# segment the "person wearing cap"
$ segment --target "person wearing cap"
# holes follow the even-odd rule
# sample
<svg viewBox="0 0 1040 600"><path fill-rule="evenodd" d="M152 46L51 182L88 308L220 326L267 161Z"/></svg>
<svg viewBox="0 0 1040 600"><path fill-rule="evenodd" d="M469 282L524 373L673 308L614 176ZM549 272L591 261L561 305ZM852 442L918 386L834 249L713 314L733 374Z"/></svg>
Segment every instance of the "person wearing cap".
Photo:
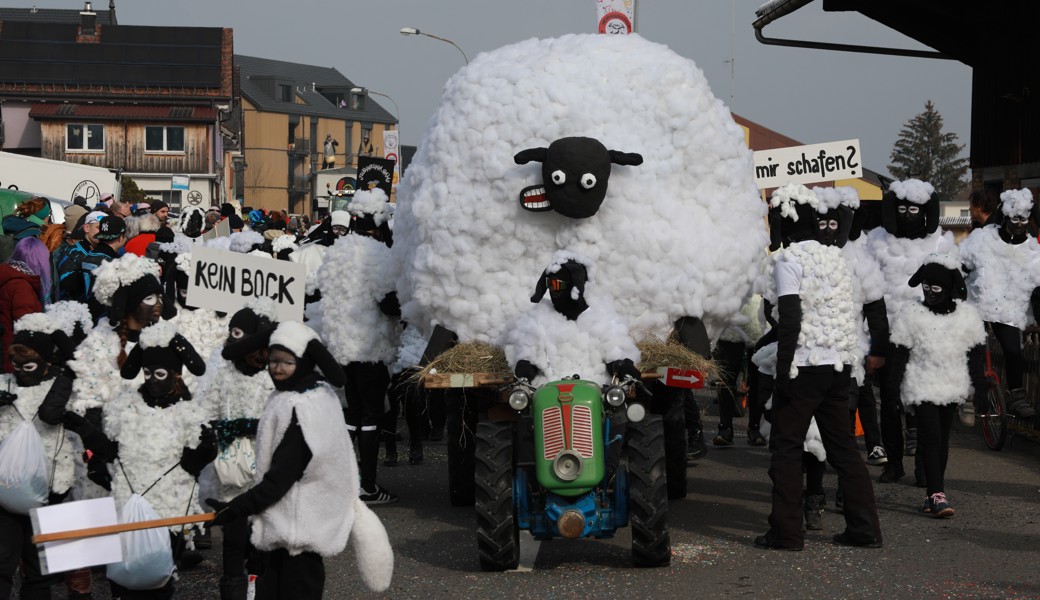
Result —
<svg viewBox="0 0 1040 600"><path fill-rule="evenodd" d="M343 419L340 403L331 386L343 387L346 376L317 333L302 323L290 321L225 346L223 357L236 361L261 348L267 348L268 368L275 390L266 401L257 427L256 462L256 485L227 502L212 497L205 501L217 511L213 524L222 527L251 516L253 545L265 552L263 572L257 580L257 598L307 600L322 598L325 580L324 558L343 551L349 538L354 546L363 582L374 591L384 591L389 586L393 567L393 553L381 523L360 498L357 464Z"/></svg>
<svg viewBox="0 0 1040 600"><path fill-rule="evenodd" d="M162 226L168 226L168 220L170 209L168 204L160 199L156 201L152 202L149 208L150 213L156 216L159 220Z"/></svg>
<svg viewBox="0 0 1040 600"><path fill-rule="evenodd" d="M123 218L113 215L104 217L99 223L98 231L95 235L95 250L107 256L111 259L117 258L120 251L126 243L126 224Z"/></svg>
<svg viewBox="0 0 1040 600"><path fill-rule="evenodd" d="M51 209L49 200L41 197L34 197L18 205L13 214L8 215L3 218L2 225L3 233L13 236L14 240L18 241L27 237L39 237L43 226L50 224Z"/></svg>
<svg viewBox="0 0 1040 600"><path fill-rule="evenodd" d="M0 374L0 444L21 424L29 422L37 434L45 457L45 479L48 484L46 505L60 504L67 496L74 483L77 466L81 464L78 436L60 423L48 424L35 417L62 368L53 361L64 354L57 347L67 342L64 332L57 328L56 320L43 313L34 313L21 318L14 325L14 338L9 350L14 367L14 374ZM29 542L34 530L28 514L0 507L0 598L11 598L13 578L20 562L22 566L21 598L50 598L50 587L56 577L42 575L37 547Z"/></svg>
<svg viewBox="0 0 1040 600"><path fill-rule="evenodd" d="M108 254L95 250L95 246L98 242L97 237L101 220L107 216L104 212L93 211L83 216L81 221L67 238L66 243L57 249L53 254L59 281L59 299L64 300L73 300L87 303L89 299L89 291L92 284L93 270L108 259Z"/></svg>
<svg viewBox="0 0 1040 600"><path fill-rule="evenodd" d="M115 198L113 194L108 192L101 194L100 199L98 204L102 204L110 208L111 208L114 202L115 202Z"/></svg>

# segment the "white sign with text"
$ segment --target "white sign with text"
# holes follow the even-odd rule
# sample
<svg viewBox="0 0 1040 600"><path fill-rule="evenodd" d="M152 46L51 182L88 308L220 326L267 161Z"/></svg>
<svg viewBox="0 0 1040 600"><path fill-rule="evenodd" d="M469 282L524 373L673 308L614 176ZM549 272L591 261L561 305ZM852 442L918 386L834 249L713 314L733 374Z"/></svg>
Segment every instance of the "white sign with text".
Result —
<svg viewBox="0 0 1040 600"><path fill-rule="evenodd" d="M192 249L187 303L192 306L233 313L245 306L250 299L256 297L272 298L278 306L278 321L303 321L306 269L302 264L199 246Z"/></svg>
<svg viewBox="0 0 1040 600"><path fill-rule="evenodd" d="M774 149L754 152L754 165L756 182L759 189L775 188L788 184L822 183L841 179L858 178L863 176L861 153L858 139Z"/></svg>

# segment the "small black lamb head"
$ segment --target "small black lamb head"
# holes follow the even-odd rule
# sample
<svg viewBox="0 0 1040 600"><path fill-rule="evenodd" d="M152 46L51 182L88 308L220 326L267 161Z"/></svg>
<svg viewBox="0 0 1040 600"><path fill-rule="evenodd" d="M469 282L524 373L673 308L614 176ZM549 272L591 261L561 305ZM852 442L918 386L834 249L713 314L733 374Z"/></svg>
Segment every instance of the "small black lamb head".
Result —
<svg viewBox="0 0 1040 600"><path fill-rule="evenodd" d="M584 137L569 137L559 139L551 143L548 148L533 148L521 151L514 156L515 163L523 165L533 161L542 162L543 184L528 187L520 192L520 204L526 210L536 212L553 210L569 218L579 219L591 217L597 212L605 197L612 164L637 166L643 163L641 154L609 150L596 139Z"/></svg>

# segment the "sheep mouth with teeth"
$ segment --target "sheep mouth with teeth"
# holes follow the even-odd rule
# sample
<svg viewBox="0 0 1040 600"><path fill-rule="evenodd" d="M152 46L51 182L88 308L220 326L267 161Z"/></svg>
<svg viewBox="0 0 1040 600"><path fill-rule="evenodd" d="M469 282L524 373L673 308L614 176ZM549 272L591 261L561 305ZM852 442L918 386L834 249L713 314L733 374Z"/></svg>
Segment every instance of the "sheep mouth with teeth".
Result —
<svg viewBox="0 0 1040 600"><path fill-rule="evenodd" d="M535 212L555 211L567 217L578 219L590 217L596 214L605 197L612 164L636 166L642 164L644 158L639 154L609 150L596 139L584 137L570 137L559 139L551 143L548 148L531 148L517 153L514 158L515 163L523 165L533 161L542 163L543 184L528 186L521 191L519 201L524 210Z"/></svg>

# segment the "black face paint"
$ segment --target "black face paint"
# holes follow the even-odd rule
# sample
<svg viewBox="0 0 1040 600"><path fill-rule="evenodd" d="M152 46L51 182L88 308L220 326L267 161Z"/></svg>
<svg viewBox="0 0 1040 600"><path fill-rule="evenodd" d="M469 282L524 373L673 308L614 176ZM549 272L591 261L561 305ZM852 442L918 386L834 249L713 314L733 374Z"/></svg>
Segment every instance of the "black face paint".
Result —
<svg viewBox="0 0 1040 600"><path fill-rule="evenodd" d="M829 246L836 245L839 231L839 223L837 219L832 219L821 215L818 219L818 226L817 241L824 245Z"/></svg>
<svg viewBox="0 0 1040 600"><path fill-rule="evenodd" d="M145 378L144 389L152 398L162 398L170 395L173 391L176 384L176 379L168 369L162 367L158 367L151 369L146 367L142 369Z"/></svg>
<svg viewBox="0 0 1040 600"><path fill-rule="evenodd" d="M32 387L40 384L46 376L48 370L46 364L36 360L32 360L23 362L12 361L14 371L15 379L18 385L22 387Z"/></svg>
<svg viewBox="0 0 1040 600"><path fill-rule="evenodd" d="M160 320L163 308L163 303L161 297L157 294L150 294L141 301L134 309L132 314L134 318L146 326L155 324Z"/></svg>
<svg viewBox="0 0 1040 600"><path fill-rule="evenodd" d="M1017 217L1005 216L1002 225L1002 227L1006 233L1006 237L1016 241L1024 241L1027 230L1029 217Z"/></svg>
<svg viewBox="0 0 1040 600"><path fill-rule="evenodd" d="M921 282L924 296L924 303L929 310L937 314L947 314L954 311L956 307L950 290L945 286L927 281Z"/></svg>
<svg viewBox="0 0 1040 600"><path fill-rule="evenodd" d="M910 238L922 236L926 227L926 219L923 207L906 201L900 201L897 206L897 228L900 236Z"/></svg>

